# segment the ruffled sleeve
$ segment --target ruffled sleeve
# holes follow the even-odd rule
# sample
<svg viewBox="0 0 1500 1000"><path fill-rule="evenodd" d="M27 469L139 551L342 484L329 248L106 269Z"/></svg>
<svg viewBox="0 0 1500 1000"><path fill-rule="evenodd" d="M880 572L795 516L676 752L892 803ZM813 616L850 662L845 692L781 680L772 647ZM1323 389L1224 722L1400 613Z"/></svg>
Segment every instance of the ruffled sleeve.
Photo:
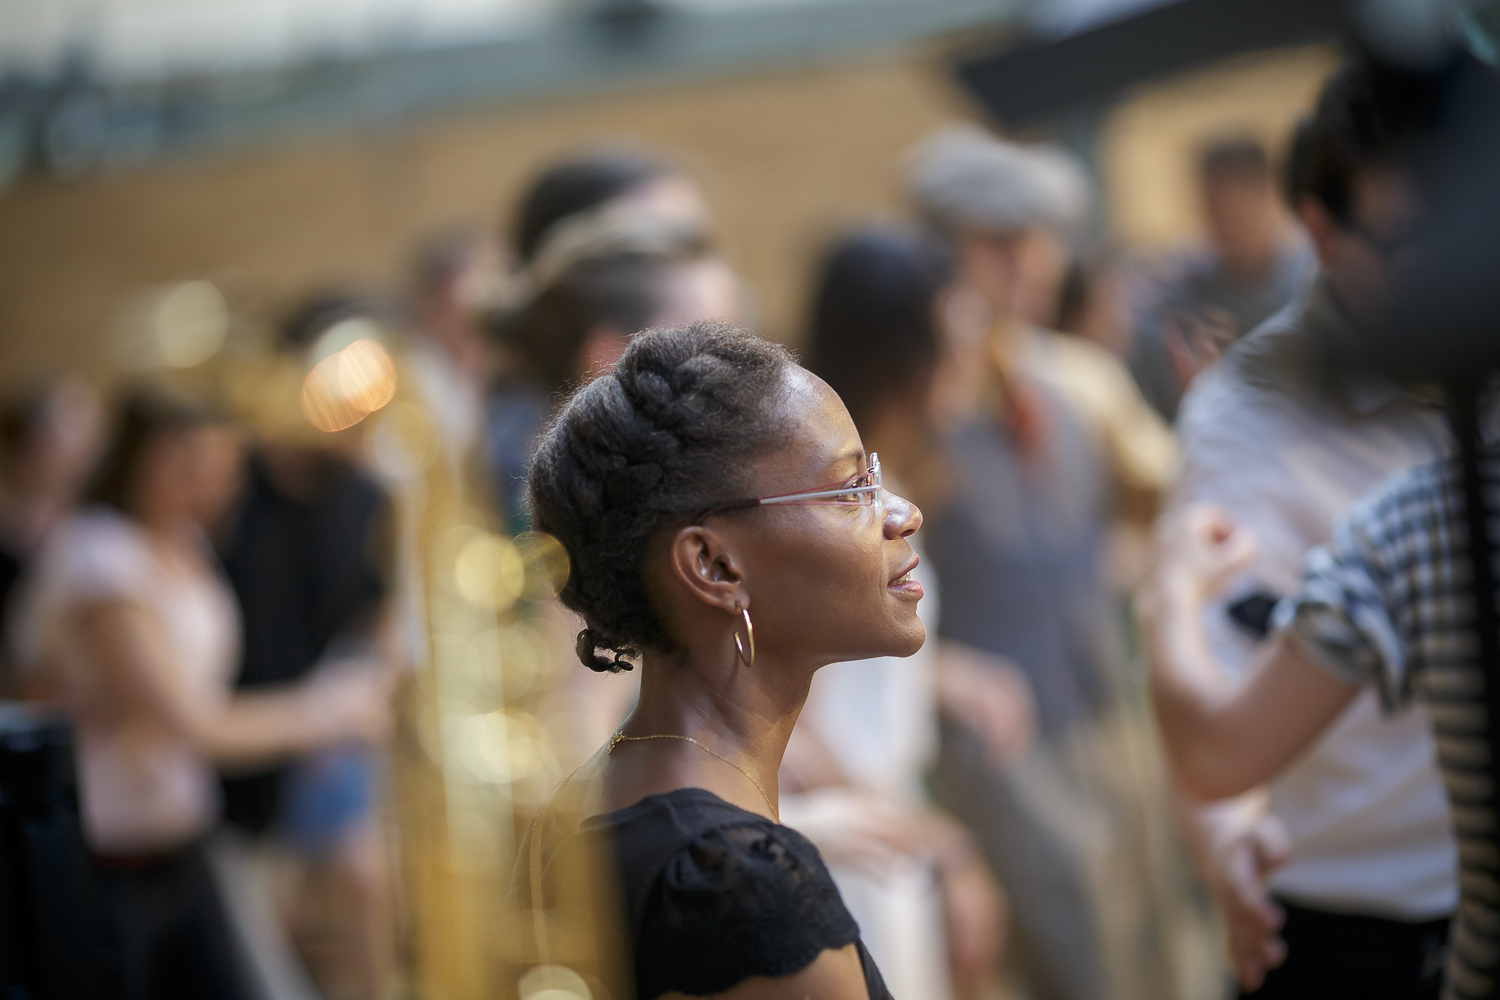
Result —
<svg viewBox="0 0 1500 1000"><path fill-rule="evenodd" d="M721 992L752 976L787 976L808 967L824 949L840 949L857 941L859 931L813 845L794 831L765 821L708 828L671 856L646 897L635 955L639 1000L649 1000L671 990L699 996Z"/></svg>
<svg viewBox="0 0 1500 1000"><path fill-rule="evenodd" d="M153 577L153 558L140 531L119 515L105 508L94 507L73 518L59 530L57 539L49 545L46 555L47 567L62 599L71 603L137 598Z"/></svg>

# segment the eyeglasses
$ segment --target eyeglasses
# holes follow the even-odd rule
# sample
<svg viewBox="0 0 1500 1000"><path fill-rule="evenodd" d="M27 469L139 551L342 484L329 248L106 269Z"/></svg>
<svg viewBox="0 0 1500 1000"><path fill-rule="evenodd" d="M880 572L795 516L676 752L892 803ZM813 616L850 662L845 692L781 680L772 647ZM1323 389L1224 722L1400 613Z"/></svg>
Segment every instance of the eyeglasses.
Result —
<svg viewBox="0 0 1500 1000"><path fill-rule="evenodd" d="M761 497L739 499L715 506L701 513L694 521L700 522L715 513L760 506L783 505L828 504L875 507L878 515L884 513L884 494L881 467L877 454L871 453L869 466L865 473L850 481L829 484L807 491Z"/></svg>

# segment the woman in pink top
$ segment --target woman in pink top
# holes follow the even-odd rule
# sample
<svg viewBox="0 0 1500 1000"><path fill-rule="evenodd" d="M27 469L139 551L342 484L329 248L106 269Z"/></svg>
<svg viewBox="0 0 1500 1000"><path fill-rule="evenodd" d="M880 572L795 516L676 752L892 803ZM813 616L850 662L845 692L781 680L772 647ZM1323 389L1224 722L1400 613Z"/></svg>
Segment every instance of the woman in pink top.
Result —
<svg viewBox="0 0 1500 1000"><path fill-rule="evenodd" d="M238 646L239 614L202 530L221 514L238 485L239 448L232 432L192 407L157 393L139 392L129 397L84 509L61 523L43 548L17 618L16 651L33 693L60 702L75 719L85 837L97 860L97 885L114 985L129 1000L245 996L201 842L219 818L216 766L264 762L337 742L378 736L388 723L388 678L368 670L348 670L277 690L235 695L231 688Z"/></svg>

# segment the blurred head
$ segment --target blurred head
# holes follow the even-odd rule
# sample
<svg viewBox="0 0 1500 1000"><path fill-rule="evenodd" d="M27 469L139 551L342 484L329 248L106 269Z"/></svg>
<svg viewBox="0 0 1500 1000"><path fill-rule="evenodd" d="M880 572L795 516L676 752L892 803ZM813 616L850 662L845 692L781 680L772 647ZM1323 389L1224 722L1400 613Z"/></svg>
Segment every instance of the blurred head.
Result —
<svg viewBox="0 0 1500 1000"><path fill-rule="evenodd" d="M1199 157L1198 178L1202 209L1210 243L1218 257L1231 273L1243 277L1253 277L1262 273L1273 261L1283 226L1283 209L1269 155L1263 145L1254 139L1239 138L1215 142L1204 149Z"/></svg>
<svg viewBox="0 0 1500 1000"><path fill-rule="evenodd" d="M1055 329L1087 339L1122 357L1129 353L1134 336L1130 292L1123 259L1115 252L1105 251L1075 260L1070 266L1060 294Z"/></svg>
<svg viewBox="0 0 1500 1000"><path fill-rule="evenodd" d="M1069 243L1083 223L1088 208L1089 186L1086 174L1071 156L1054 147L1021 145L996 140L974 127L959 127L940 132L919 146L912 157L908 180L912 198L929 223L953 243L957 257L957 280L983 296L997 316L1035 323L1049 323L1055 314L1058 292L1067 268Z"/></svg>
<svg viewBox="0 0 1500 1000"><path fill-rule="evenodd" d="M1362 58L1349 61L1325 84L1312 117L1298 126L1288 160L1287 196L1310 236L1325 275L1346 306L1358 314L1370 307L1391 276L1391 268L1426 216L1416 162L1422 145L1437 125L1443 98L1442 81L1430 75L1406 72Z"/></svg>
<svg viewBox="0 0 1500 1000"><path fill-rule="evenodd" d="M522 196L515 215L512 237L517 257L522 264L530 264L539 253L552 230L563 220L616 201L629 200L668 218L690 219L700 223L707 218L707 209L697 184L681 170L641 152L625 148L609 148L582 153L561 161L543 171Z"/></svg>
<svg viewBox="0 0 1500 1000"><path fill-rule="evenodd" d="M825 381L843 400L860 434L868 438L890 413L900 414L907 424L921 426L930 408L933 381L945 349L938 324L939 298L952 277L951 256L929 236L905 228L885 227L857 231L832 245L820 268L806 344L807 367Z"/></svg>
<svg viewBox="0 0 1500 1000"><path fill-rule="evenodd" d="M459 231L435 237L420 248L412 265L411 304L417 330L439 346L463 368L481 376L487 364L480 317L498 296L502 281L500 254L493 241L478 231Z"/></svg>
<svg viewBox="0 0 1500 1000"><path fill-rule="evenodd" d="M382 326L390 326L396 323L392 310L377 299L352 291L331 290L314 293L303 299L283 317L278 329L280 351L303 352L312 349L327 332L344 321L354 319L367 319Z"/></svg>
<svg viewBox="0 0 1500 1000"><path fill-rule="evenodd" d="M517 360L527 377L553 393L597 373L616 361L633 334L648 328L680 325L701 320L733 321L739 317L739 286L736 277L718 257L691 247L685 250L659 253L626 251L579 259L567 267L520 308L496 316L493 332Z"/></svg>
<svg viewBox="0 0 1500 1000"><path fill-rule="evenodd" d="M4 490L12 495L63 503L73 498L96 458L100 428L100 401L97 393L89 384L78 378L65 378L7 401L0 409L0 477Z"/></svg>
<svg viewBox="0 0 1500 1000"><path fill-rule="evenodd" d="M121 402L110 439L86 499L114 507L125 515L146 524L170 526L192 521L208 527L216 523L240 488L241 441L232 429L204 408L157 388L138 388L128 393Z"/></svg>
<svg viewBox="0 0 1500 1000"><path fill-rule="evenodd" d="M776 664L799 673L835 661L916 652L925 636L911 587L894 585L916 562L906 538L920 526L920 513L906 501L886 495L884 508L855 504L764 505L705 513L737 499L795 493L858 480L869 463L855 426L833 390L796 364L784 349L729 326L698 324L680 329L651 331L634 339L616 367L576 392L541 438L528 477L535 528L555 535L570 553L571 571L561 599L584 617L588 630L580 637L579 656L595 670L620 669L620 656L645 652L687 663L730 656L739 606L753 614L758 664Z"/></svg>

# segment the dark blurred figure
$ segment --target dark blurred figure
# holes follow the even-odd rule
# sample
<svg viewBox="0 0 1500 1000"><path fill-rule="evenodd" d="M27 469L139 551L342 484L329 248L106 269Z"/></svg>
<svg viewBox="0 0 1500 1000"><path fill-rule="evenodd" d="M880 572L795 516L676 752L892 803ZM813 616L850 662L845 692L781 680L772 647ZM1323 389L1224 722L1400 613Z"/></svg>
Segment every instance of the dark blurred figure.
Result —
<svg viewBox="0 0 1500 1000"><path fill-rule="evenodd" d="M1089 340L1122 360L1128 359L1134 346L1133 299L1125 260L1115 251L1108 249L1074 259L1060 289L1055 330Z"/></svg>
<svg viewBox="0 0 1500 1000"><path fill-rule="evenodd" d="M937 754L936 716L942 693L943 648L934 631L925 647L910 659L883 658L830 665L817 673L782 766L782 816L817 843L894 994L941 998L978 996L993 978L1004 935L1002 899L971 835L930 803L923 781ZM927 234L890 226L857 231L833 245L821 267L806 345L808 367L838 392L851 413L866 450L879 453L889 488L906 496L908 482L939 492L943 481L935 393L951 357L941 325L941 307L953 270L948 254ZM1034 723L1025 679L1001 662L981 685L965 690L961 703L943 709L978 721L998 760L1024 754ZM934 574L922 564L915 572L926 592L920 616L936 626L940 596Z"/></svg>
<svg viewBox="0 0 1500 1000"><path fill-rule="evenodd" d="M1403 384L1356 360L1380 318L1379 295L1395 278L1401 251L1427 218L1418 153L1440 123L1442 89L1433 80L1361 58L1350 60L1326 82L1312 117L1297 129L1288 166L1289 195L1318 255L1319 274L1290 307L1236 343L1187 393L1178 424L1185 462L1171 502L1174 509L1207 502L1224 508L1259 540L1256 554L1203 609L1202 623L1219 663L1236 678L1257 670L1277 601L1297 588L1305 554L1328 540L1334 524L1359 497L1390 476L1434 460L1449 450L1449 439L1435 393ZM1229 934L1231 955L1246 995L1270 998L1327 995L1327 983L1342 981L1351 995L1376 996L1400 983L1401 995L1435 996L1446 922L1458 897L1451 825L1427 724L1418 712L1385 716L1375 695L1367 691L1342 710L1338 724L1310 745L1260 795L1188 808L1203 869Z"/></svg>
<svg viewBox="0 0 1500 1000"><path fill-rule="evenodd" d="M84 832L96 860L96 879L112 983L108 994L132 1000L192 1000L249 996L204 845L221 812L213 766L251 766L336 743L375 737L389 724L388 684L366 672L340 671L246 695L232 695L230 685L239 642L239 615L203 530L218 519L240 483L238 436L197 408L159 391L141 390L127 396L83 509L58 524L42 546L13 621L17 658L34 695L65 707L76 723Z"/></svg>
<svg viewBox="0 0 1500 1000"><path fill-rule="evenodd" d="M219 537L225 569L240 606L244 632L235 687L253 692L295 682L332 663L381 675L392 672L388 616L391 510L383 489L359 466L359 430L327 434L305 426L300 433L263 434L252 447L246 482ZM391 930L385 854L378 813L379 751L365 744L349 744L224 781L226 819L256 840L273 836L302 866L332 879L338 923L346 929L345 952L354 955L342 977L350 995L373 1000L387 993L391 968ZM341 321L380 318L357 299L330 295L308 301L283 325L282 351L304 353Z"/></svg>
<svg viewBox="0 0 1500 1000"><path fill-rule="evenodd" d="M499 298L503 274L501 255L494 241L479 231L460 230L436 236L422 245L412 262L408 301L412 333L402 357L404 370L411 377L417 394L438 425L439 437L452 467L463 468L474 456L482 435L484 391L494 369L493 351L484 333L482 315Z"/></svg>
<svg viewBox="0 0 1500 1000"><path fill-rule="evenodd" d="M630 147L612 147L580 152L545 169L520 198L510 233L517 262L522 266L533 266L548 240L555 237L554 227L560 222L613 203L628 202L648 210L651 214L706 229L708 210L697 184L685 173L664 160Z"/></svg>
<svg viewBox="0 0 1500 1000"><path fill-rule="evenodd" d="M1234 137L1210 144L1200 154L1197 173L1207 246L1172 265L1161 289L1152 295L1132 351L1132 367L1148 399L1168 419L1175 418L1178 402L1192 376L1216 355L1215 350L1248 333L1289 302L1310 277L1315 263L1306 245L1290 225L1269 154L1258 140Z"/></svg>
<svg viewBox="0 0 1500 1000"><path fill-rule="evenodd" d="M69 377L12 399L0 407L0 635L7 633L11 596L49 531L71 508L94 459L100 427L100 402L94 389L82 380ZM19 694L13 673L4 667L4 656L0 653L0 697Z"/></svg>
<svg viewBox="0 0 1500 1000"><path fill-rule="evenodd" d="M1461 56L1398 69L1369 62L1335 76L1304 136L1297 175L1319 208L1307 214L1332 288L1347 308L1341 340L1323 355L1325 381L1370 385L1376 378L1429 400L1439 383L1458 447L1441 440L1430 461L1385 480L1342 513L1321 544L1309 551L1256 659L1255 672L1238 690L1225 688L1204 630L1203 604L1255 559L1258 528L1212 505L1189 506L1164 534L1152 605L1153 690L1162 727L1184 780L1205 795L1231 794L1278 774L1295 775L1311 744L1337 742L1357 704L1377 693L1392 743L1404 739L1410 754L1431 760L1434 750L1406 722L1427 723L1412 703L1426 700L1457 843L1457 909L1450 935L1446 920L1393 919L1377 912L1329 912L1289 906L1284 930L1288 958L1256 995L1479 998L1500 995L1500 911L1492 889L1500 872L1496 791L1500 765L1500 615L1496 609L1493 541L1500 530L1493 493L1500 455L1487 431L1494 414L1500 302L1492 267L1500 241L1500 83L1491 67ZM1352 874L1393 880L1408 863L1373 857L1369 847L1389 840L1392 815L1383 826L1363 821L1340 838ZM1403 780L1376 762L1367 775L1332 769L1314 788L1328 801L1357 802L1368 795L1351 785ZM1372 454L1390 444L1373 436L1363 443ZM1334 128L1324 115L1336 100Z"/></svg>
<svg viewBox="0 0 1500 1000"><path fill-rule="evenodd" d="M532 443L561 393L616 360L631 335L649 327L679 325L702 319L736 320L740 313L740 289L734 274L710 248L705 207L691 178L634 154L607 152L563 163L542 174L517 210L517 252L528 264L516 276L511 303L491 315L491 327L502 362L488 407L487 454L505 524L513 531L525 530L523 475Z"/></svg>

